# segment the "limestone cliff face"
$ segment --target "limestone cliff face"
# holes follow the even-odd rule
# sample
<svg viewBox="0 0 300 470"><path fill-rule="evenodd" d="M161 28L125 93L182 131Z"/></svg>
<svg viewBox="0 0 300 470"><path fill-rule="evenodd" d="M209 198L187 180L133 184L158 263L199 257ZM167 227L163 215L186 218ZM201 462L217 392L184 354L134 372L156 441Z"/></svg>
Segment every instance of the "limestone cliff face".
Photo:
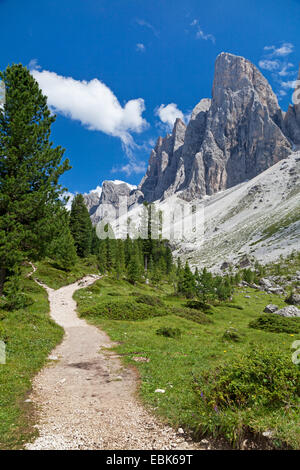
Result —
<svg viewBox="0 0 300 470"><path fill-rule="evenodd" d="M133 189L125 183L116 185L112 182L104 182L102 193L97 203L96 198L90 198L92 220L95 224L106 214L112 213L119 208L119 198L127 195L129 208L144 201L150 202L167 198L175 193L187 200L204 197L251 179L291 154L293 147L300 144L300 104L290 107L285 117L279 106L277 99L268 82L254 65L244 58L227 53L222 53L216 58L214 79L211 99L202 99L195 107L187 125L180 119L176 120L172 133L158 139L155 147L151 153L147 171L138 188Z"/></svg>
<svg viewBox="0 0 300 470"><path fill-rule="evenodd" d="M296 87L295 94L295 99L299 102L293 105L290 105L284 119L284 123L285 129L287 135L296 146L300 145L300 67L299 69L298 82L298 86Z"/></svg>
<svg viewBox="0 0 300 470"><path fill-rule="evenodd" d="M120 204L126 204L126 208L130 208L131 205L142 202L144 198L138 190L125 182L103 181L101 194L94 192L84 195L85 202L89 210L93 224L97 224L101 219L113 220L120 215L119 214Z"/></svg>
<svg viewBox="0 0 300 470"><path fill-rule="evenodd" d="M182 166L182 148L185 140L186 126L180 119L177 119L174 125L173 131L171 135L168 134L165 138L159 137L155 147L151 153L148 168L146 174L140 184L139 188L147 201L153 201L159 199L163 196L167 196L168 193L172 192L172 187L174 192L182 181L183 176L181 168Z"/></svg>
<svg viewBox="0 0 300 470"><path fill-rule="evenodd" d="M175 151L172 143L177 131L178 123L176 121L172 135L160 140L151 155L147 172L139 187L149 201L164 198L178 191L182 191L182 196L188 199L209 195L237 184L254 177L291 153L292 146L283 132L284 127L283 116L276 97L267 81L253 64L243 58L222 52L217 58L215 66L215 74L212 93L212 100L202 100L195 108L185 132L181 132L182 145L177 145ZM156 168L162 169L159 173ZM160 177L156 178L157 173Z"/></svg>

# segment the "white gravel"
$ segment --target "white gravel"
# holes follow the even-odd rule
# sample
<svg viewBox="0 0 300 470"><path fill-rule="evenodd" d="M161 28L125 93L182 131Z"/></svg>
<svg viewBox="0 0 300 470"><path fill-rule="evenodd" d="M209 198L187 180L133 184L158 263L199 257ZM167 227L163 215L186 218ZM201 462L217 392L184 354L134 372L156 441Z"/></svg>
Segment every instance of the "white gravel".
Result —
<svg viewBox="0 0 300 470"><path fill-rule="evenodd" d="M39 411L38 422L39 437L33 442L26 445L27 449L45 450L98 449L117 449L121 450L132 449L201 449L200 445L194 443L169 427L164 425L145 410L136 397L138 378L133 369L123 368L117 355L101 348L112 346L110 339L106 334L97 328L88 324L76 315L76 304L72 297L76 289L93 283L98 276L89 276L80 281L57 290L47 288L50 304L50 314L55 321L65 329L64 341L50 354L55 359L36 376L33 383L33 390L30 398L37 406Z"/></svg>

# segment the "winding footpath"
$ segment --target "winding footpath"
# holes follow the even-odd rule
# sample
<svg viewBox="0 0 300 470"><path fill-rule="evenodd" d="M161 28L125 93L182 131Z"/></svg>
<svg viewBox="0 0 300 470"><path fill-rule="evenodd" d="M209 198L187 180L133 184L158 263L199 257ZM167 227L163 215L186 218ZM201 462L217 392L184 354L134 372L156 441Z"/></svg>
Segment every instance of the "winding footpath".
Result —
<svg viewBox="0 0 300 470"><path fill-rule="evenodd" d="M145 410L136 397L138 378L133 369L123 367L118 356L110 349L114 345L104 332L78 318L76 311L76 303L72 297L76 290L91 284L100 276L87 276L82 280L56 290L43 286L47 290L50 304L50 314L54 321L65 329L64 341L49 355L50 363L34 379L32 392L30 399L37 405L39 437L33 442L26 445L26 449L35 450L107 449L111 450L144 449L184 449L195 450L201 447L186 438L169 427L165 426Z"/></svg>

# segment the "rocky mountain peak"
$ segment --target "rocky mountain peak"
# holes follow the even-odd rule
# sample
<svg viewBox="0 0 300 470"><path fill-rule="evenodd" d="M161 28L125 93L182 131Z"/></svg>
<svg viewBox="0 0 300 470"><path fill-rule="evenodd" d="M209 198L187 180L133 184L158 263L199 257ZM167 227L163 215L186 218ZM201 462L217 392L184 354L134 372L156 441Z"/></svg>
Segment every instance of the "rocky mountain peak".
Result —
<svg viewBox="0 0 300 470"><path fill-rule="evenodd" d="M151 201L167 197L180 191L181 197L188 199L212 194L252 178L291 153L292 145L283 132L284 127L283 116L276 97L267 81L255 66L245 58L222 52L216 59L214 80L211 100L207 99L201 100L194 109L187 127L179 119L175 123L172 135L162 139L150 157L147 173L141 183L140 188L147 200Z"/></svg>
<svg viewBox="0 0 300 470"><path fill-rule="evenodd" d="M112 207L117 205L116 199L121 194L128 194L130 207L144 200L149 202L165 199L174 194L178 194L182 198L189 200L206 196L231 187L255 177L291 154L294 144L300 145L300 105L290 106L285 116L279 106L277 98L267 80L250 61L242 57L223 52L216 58L214 79L212 90L212 99L204 98L194 108L187 126L180 118L176 120L171 134L158 138L155 146L151 152L147 172L136 190L130 190L126 185L115 188L108 182L104 185L100 203L111 201Z"/></svg>
<svg viewBox="0 0 300 470"><path fill-rule="evenodd" d="M266 79L256 67L248 60L243 57L223 52L217 56L215 64L215 72L212 92L213 100L217 105L222 105L224 97L224 94L237 92L244 94L248 91L252 90L255 91L262 105L267 107L271 116L275 115L278 111L279 107L277 98L271 87Z"/></svg>
<svg viewBox="0 0 300 470"><path fill-rule="evenodd" d="M296 83L296 89L294 93L294 96L297 102L293 105L290 105L286 114L284 118L284 125L285 131L287 135L294 145L299 146L300 144L300 66L299 68L298 80Z"/></svg>

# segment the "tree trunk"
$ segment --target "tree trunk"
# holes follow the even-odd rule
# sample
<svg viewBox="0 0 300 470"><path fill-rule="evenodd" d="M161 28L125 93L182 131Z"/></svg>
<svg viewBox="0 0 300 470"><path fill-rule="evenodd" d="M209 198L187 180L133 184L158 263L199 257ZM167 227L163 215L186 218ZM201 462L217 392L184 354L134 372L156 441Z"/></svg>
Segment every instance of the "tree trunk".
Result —
<svg viewBox="0 0 300 470"><path fill-rule="evenodd" d="M6 269L5 267L1 267L0 270L0 295L4 294L3 293L3 290L4 284L6 277Z"/></svg>

